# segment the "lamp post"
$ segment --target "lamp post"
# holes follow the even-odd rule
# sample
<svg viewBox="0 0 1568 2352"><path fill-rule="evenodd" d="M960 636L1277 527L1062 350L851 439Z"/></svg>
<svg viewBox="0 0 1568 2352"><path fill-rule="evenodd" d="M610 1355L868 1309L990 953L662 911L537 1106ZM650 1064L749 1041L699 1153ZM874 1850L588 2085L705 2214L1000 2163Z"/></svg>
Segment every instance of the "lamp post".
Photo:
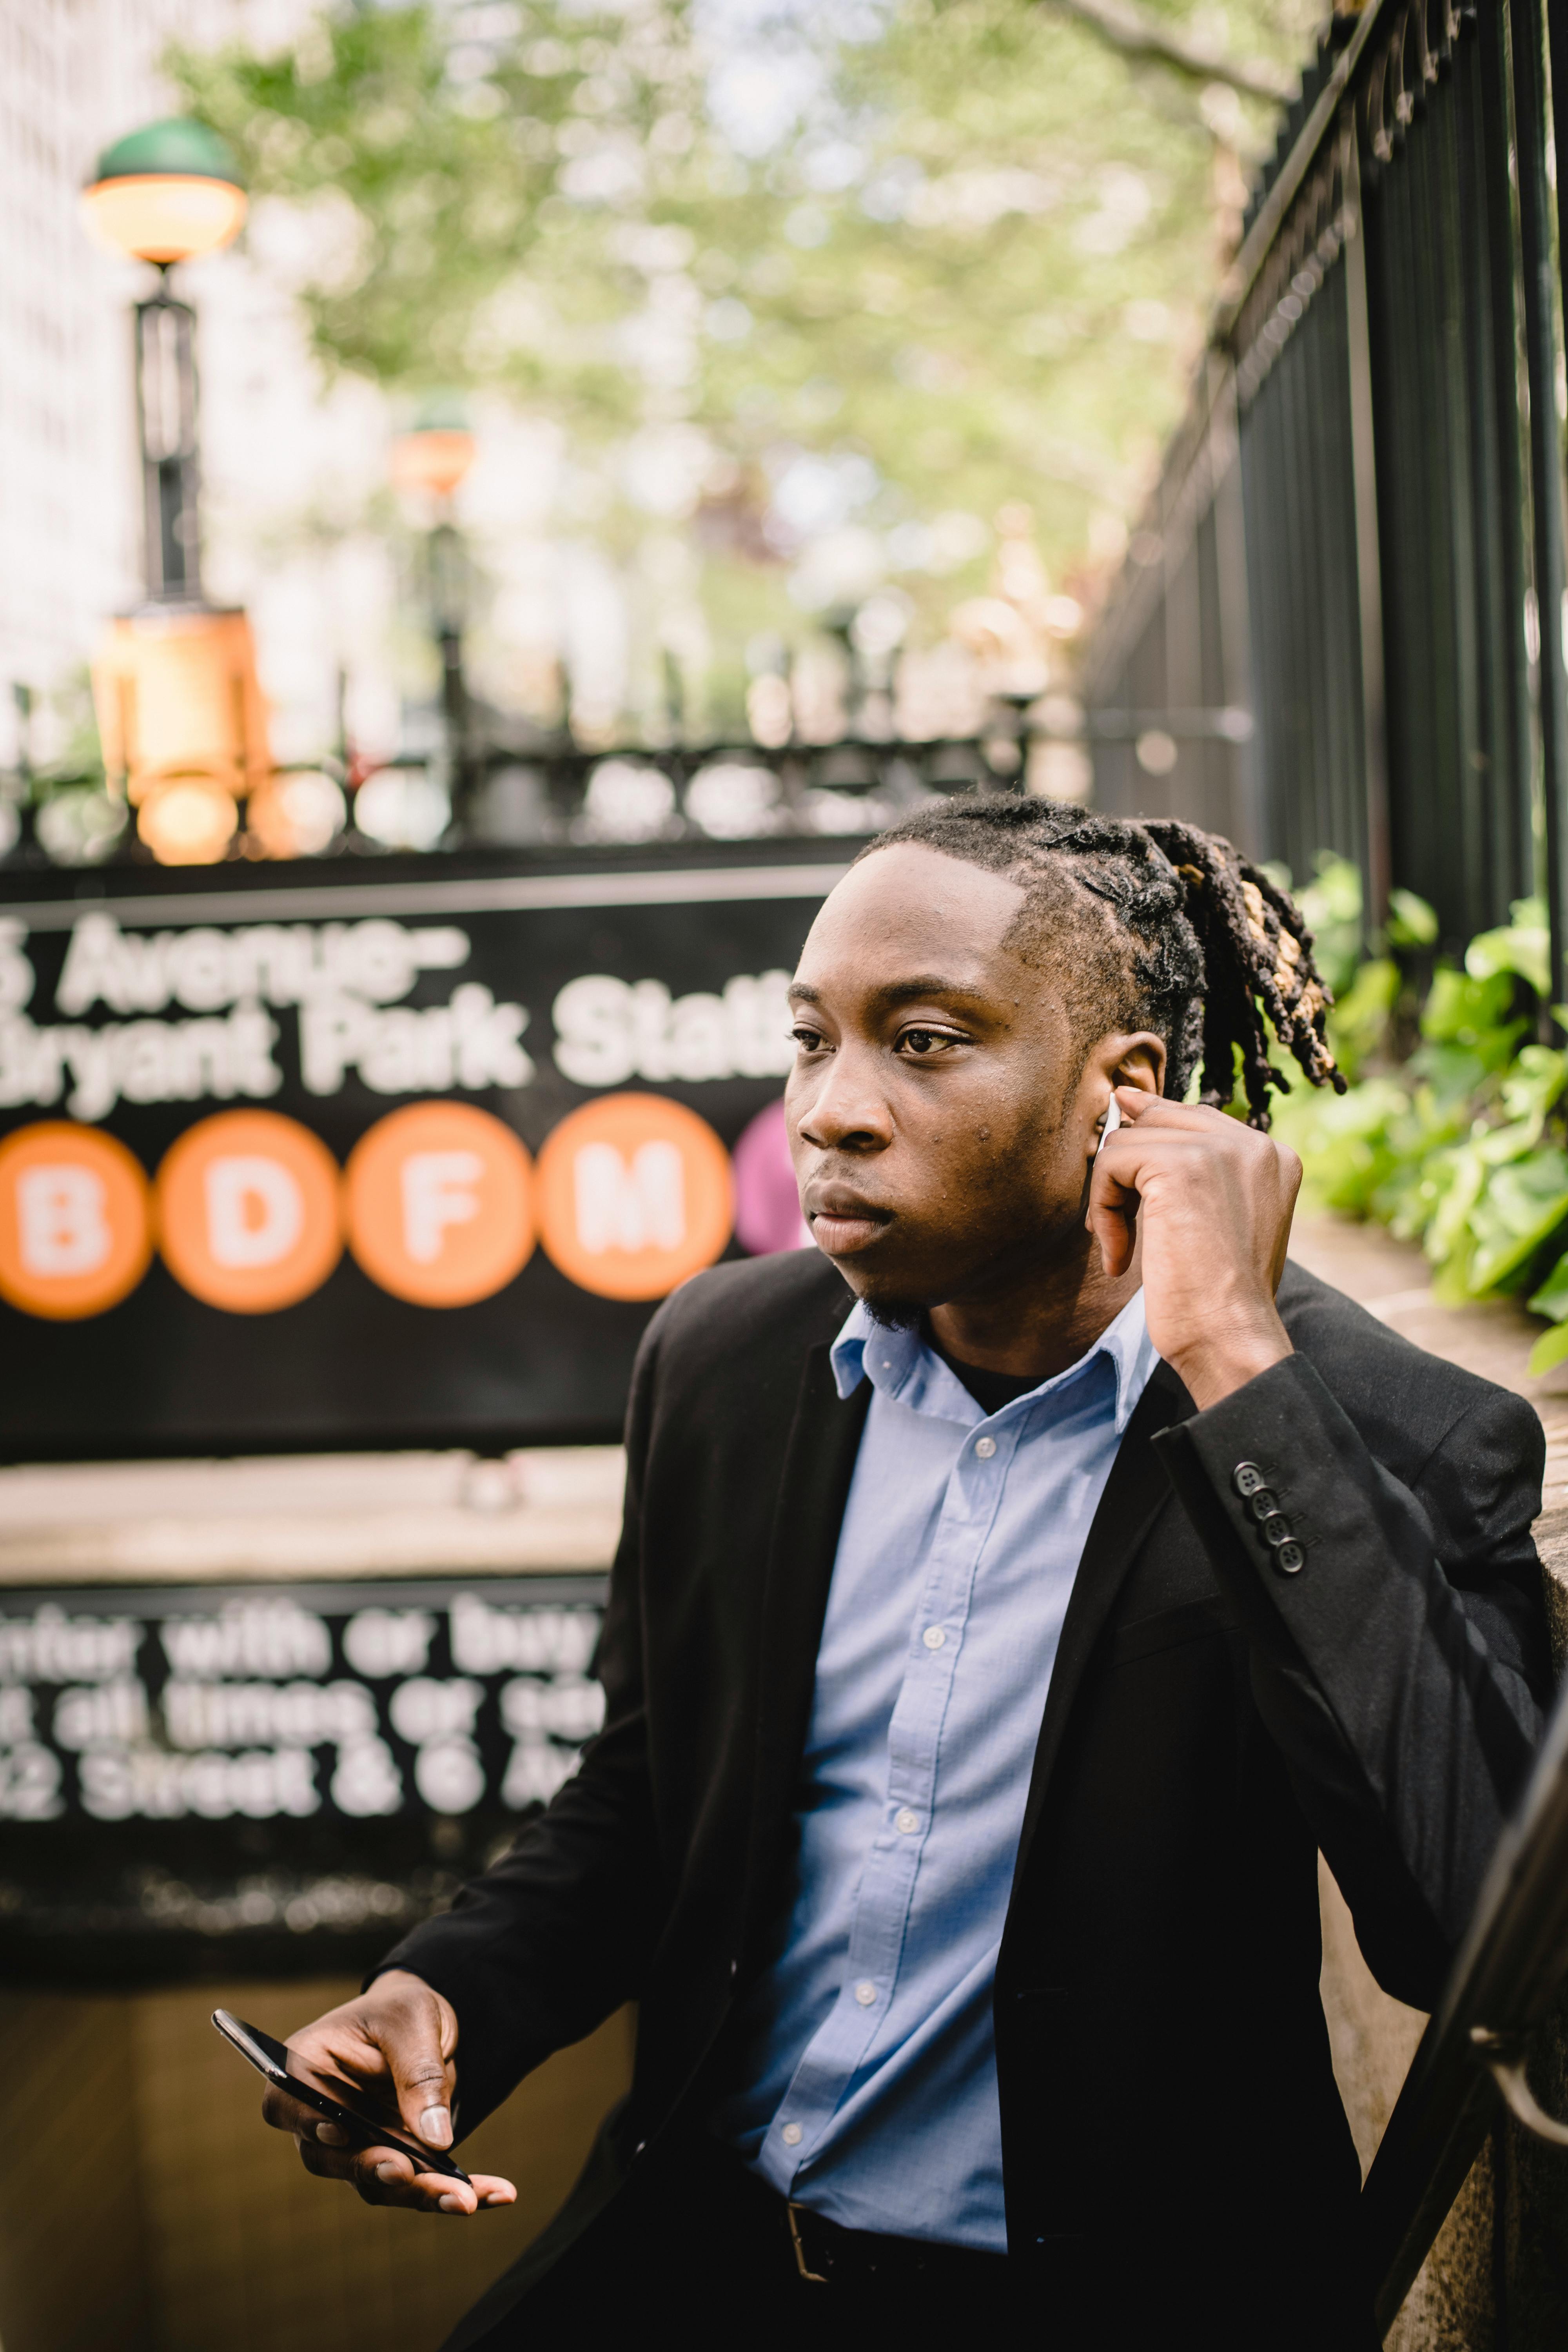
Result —
<svg viewBox="0 0 1568 2352"><path fill-rule="evenodd" d="M426 541L427 583L432 628L441 660L441 701L453 810L459 818L465 814L479 779L470 704L463 665L463 632L467 614L468 560L462 538L451 516L454 495L471 468L476 454L476 438L458 413L435 407L410 429L395 437L390 457L394 488L405 495L433 502L437 516Z"/></svg>
<svg viewBox="0 0 1568 2352"><path fill-rule="evenodd" d="M226 247L243 225L247 202L233 157L216 135L196 121L171 119L132 133L103 152L82 198L89 230L108 249L155 265L160 274L156 291L135 304L135 380L142 467L146 589L150 602L201 604L197 409L194 310L170 292L168 273L176 263Z"/></svg>
<svg viewBox="0 0 1568 2352"><path fill-rule="evenodd" d="M221 140L200 122L178 119L156 122L119 141L100 156L81 200L89 231L109 250L156 268L158 285L134 307L134 365L141 472L146 598L141 610L114 621L93 674L106 767L137 809L141 838L163 863L205 863L224 855L239 824L239 802L269 775L270 763L250 628L244 612L213 610L203 594L200 550L198 406L194 310L171 291L168 274L176 264L226 247L243 226L247 203L236 162Z"/></svg>

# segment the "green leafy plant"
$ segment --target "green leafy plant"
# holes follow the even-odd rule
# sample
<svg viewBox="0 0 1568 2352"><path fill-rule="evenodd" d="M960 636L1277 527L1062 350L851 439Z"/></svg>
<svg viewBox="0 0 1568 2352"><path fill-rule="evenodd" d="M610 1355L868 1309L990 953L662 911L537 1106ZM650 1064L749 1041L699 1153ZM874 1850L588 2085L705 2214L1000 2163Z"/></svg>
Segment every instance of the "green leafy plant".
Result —
<svg viewBox="0 0 1568 2352"><path fill-rule="evenodd" d="M1531 1369L1540 1372L1568 1357L1568 1151L1562 1101L1568 1083L1568 1053L1539 1042L1540 1011L1550 992L1550 943L1545 905L1535 898L1516 902L1510 923L1474 938L1460 966L1439 961L1418 1005L1413 1050L1398 1054L1398 1013L1415 962L1436 941L1436 918L1412 893L1394 893L1384 949L1361 963L1331 1015L1330 1037L1353 1083L1343 1097L1310 1097L1300 1088L1282 1103L1275 1127L1302 1155L1309 1199L1342 1214L1379 1220L1401 1238L1419 1240L1434 1269L1434 1291L1447 1303L1503 1294L1521 1297L1555 1325L1536 1343ZM1350 888L1338 866L1311 888L1328 884L1327 910L1343 917Z"/></svg>

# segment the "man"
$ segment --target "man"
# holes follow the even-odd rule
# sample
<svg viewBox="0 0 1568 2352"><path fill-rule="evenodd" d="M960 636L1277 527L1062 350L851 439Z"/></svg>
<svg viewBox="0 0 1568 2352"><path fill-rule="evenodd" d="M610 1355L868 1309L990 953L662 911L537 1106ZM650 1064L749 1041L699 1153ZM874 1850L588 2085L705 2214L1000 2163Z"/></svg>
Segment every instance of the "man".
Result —
<svg viewBox="0 0 1568 2352"><path fill-rule="evenodd" d="M1223 843L1177 824L1135 826L1035 802L978 800L923 812L866 852L825 904L800 960L788 1124L816 1252L718 1267L679 1290L650 1326L629 1406L627 1513L599 1659L608 1719L578 1773L497 1867L396 1949L361 1997L294 2037L300 2052L377 2093L431 2146L481 2119L528 2070L631 1998L641 2003L636 2081L564 2211L451 2340L499 2347L665 2322L693 2341L859 2343L879 2320L917 2343L1145 2344L1181 2326L1209 2345L1372 2347L1371 2287L1354 2258L1357 2162L1334 2085L1320 2000L1316 1851L1326 1853L1379 1978L1407 2002L1433 2001L1538 1736L1548 1673L1534 1550L1543 1441L1528 1406L1403 1342L1284 1258L1300 1165L1263 1133L1271 1076L1261 1006L1310 1079L1336 1076L1322 1034L1324 998L1298 910ZM494 2179L461 2191L384 2149L355 2152L296 2104L268 2094L268 2120L298 2134L305 2164L378 2201L466 2211L511 2196ZM1224 1117L1238 1061L1254 1125ZM1201 1046L1205 1103L1186 1102Z"/></svg>

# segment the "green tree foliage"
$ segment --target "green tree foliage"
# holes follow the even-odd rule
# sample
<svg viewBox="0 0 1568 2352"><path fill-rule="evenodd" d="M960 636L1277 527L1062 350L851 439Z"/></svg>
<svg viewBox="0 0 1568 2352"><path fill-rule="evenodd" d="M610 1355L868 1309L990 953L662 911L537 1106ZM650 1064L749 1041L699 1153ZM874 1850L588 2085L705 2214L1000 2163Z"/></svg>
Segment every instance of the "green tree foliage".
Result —
<svg viewBox="0 0 1568 2352"><path fill-rule="evenodd" d="M320 355L389 388L415 391L493 382L567 407L575 417L626 421L635 366L616 336L636 311L640 276L616 226L657 213L673 195L692 136L695 60L679 9L642 11L629 22L612 11L395 5L340 8L321 16L291 51L260 57L239 47L179 54L174 67L193 109L227 138L246 163L253 192L312 205L321 224L322 260L300 293Z"/></svg>
<svg viewBox="0 0 1568 2352"><path fill-rule="evenodd" d="M632 0L595 9L563 0L330 8L289 53L183 53L174 63L190 105L237 147L257 192L313 208L321 261L301 295L321 358L398 391L489 385L561 418L588 449L654 423L700 429L716 454L705 488L710 541L741 555L787 557L811 521L767 512L782 446L835 462L839 509L892 542L892 571L951 570L963 541L922 541L919 526L953 509L984 517L1005 498L1035 505L1047 562L1058 579L1094 541L1106 560L1179 410L1219 269L1237 150L1258 150L1272 133L1270 108L1165 63L1128 58L1077 16L1018 0ZM1310 19L1302 0L1231 0L1228 10L1156 7L1155 23L1279 70L1300 59Z"/></svg>

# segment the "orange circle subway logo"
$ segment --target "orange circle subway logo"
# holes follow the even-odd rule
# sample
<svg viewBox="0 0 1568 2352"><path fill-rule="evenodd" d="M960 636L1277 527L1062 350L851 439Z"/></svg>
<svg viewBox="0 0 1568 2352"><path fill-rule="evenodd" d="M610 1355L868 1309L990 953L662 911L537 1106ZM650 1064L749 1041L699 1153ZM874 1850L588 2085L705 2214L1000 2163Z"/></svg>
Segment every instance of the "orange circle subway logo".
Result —
<svg viewBox="0 0 1568 2352"><path fill-rule="evenodd" d="M338 1168L328 1148L306 1127L277 1112L238 1109L203 1119L182 1135L164 1157L155 1181L160 1253L181 1285L205 1304L235 1313L268 1313L291 1306L319 1288L335 1266L342 1248Z"/></svg>
<svg viewBox="0 0 1568 2352"><path fill-rule="evenodd" d="M51 1319L74 1319L100 1314L122 1299L140 1282L152 1255L148 1180L134 1155L120 1141L91 1128L61 1120L24 1126L0 1143L0 1297L28 1314Z"/></svg>
<svg viewBox="0 0 1568 2352"><path fill-rule="evenodd" d="M715 1131L697 1114L668 1098L626 1092L584 1105L552 1130L541 1150L537 1171L539 1226L543 1249L569 1281L599 1295L625 1301L661 1297L721 1255L732 1228L733 1195L730 1158Z"/></svg>
<svg viewBox="0 0 1568 2352"><path fill-rule="evenodd" d="M458 1103L430 1101L403 1108L379 1120L357 1143L347 1164L345 1192L350 1249L367 1276L397 1298L435 1308L464 1306L490 1297L514 1280L533 1250L532 1172L529 1154L510 1128L486 1111Z"/></svg>

